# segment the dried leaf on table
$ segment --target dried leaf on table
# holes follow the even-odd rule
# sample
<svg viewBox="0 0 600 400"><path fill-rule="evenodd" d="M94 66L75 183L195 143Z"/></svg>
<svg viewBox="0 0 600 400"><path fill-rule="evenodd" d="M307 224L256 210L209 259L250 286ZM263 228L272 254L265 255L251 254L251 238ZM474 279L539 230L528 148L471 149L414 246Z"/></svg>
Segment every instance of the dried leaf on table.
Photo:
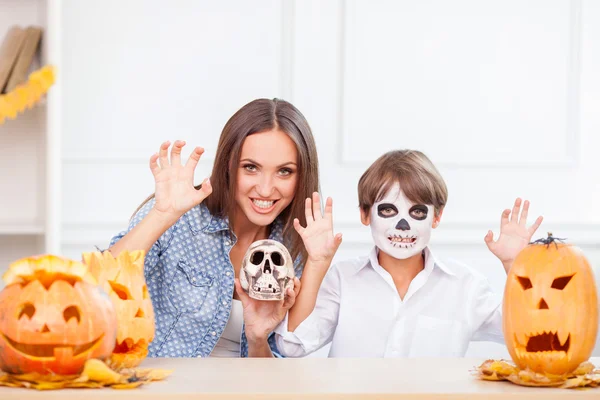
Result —
<svg viewBox="0 0 600 400"><path fill-rule="evenodd" d="M114 371L102 361L95 359L86 360L82 373L78 376L63 376L54 374L46 375L35 373L16 375L4 373L0 372L0 386L29 388L39 390L55 390L65 388L95 388L110 387L114 389L132 389L151 382L156 381L163 380L170 375L174 371L170 370L145 368L132 368L124 369L119 372Z"/></svg>

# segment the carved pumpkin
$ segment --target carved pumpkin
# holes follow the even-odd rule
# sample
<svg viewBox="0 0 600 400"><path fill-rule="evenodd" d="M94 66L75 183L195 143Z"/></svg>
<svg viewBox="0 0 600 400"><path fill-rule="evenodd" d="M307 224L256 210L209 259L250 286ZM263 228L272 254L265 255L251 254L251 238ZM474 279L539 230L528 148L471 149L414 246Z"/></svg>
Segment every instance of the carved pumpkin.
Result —
<svg viewBox="0 0 600 400"><path fill-rule="evenodd" d="M560 374L571 372L589 358L595 345L598 323L598 302L594 276L589 264L579 248L562 242L549 234L548 239L541 239L529 245L519 253L508 274L504 295L503 310L503 331L508 350L514 362L522 369L529 368L539 373Z"/></svg>
<svg viewBox="0 0 600 400"><path fill-rule="evenodd" d="M102 253L98 252L82 254L84 261L90 268L91 273L109 295L116 309L118 324L118 332L113 353L107 363L114 368L131 368L137 366L147 356L149 343L153 340L155 332L155 317L144 276L144 251L138 251L130 252L124 251L115 259L109 251Z"/></svg>
<svg viewBox="0 0 600 400"><path fill-rule="evenodd" d="M111 353L116 334L117 325L115 310L105 291L98 286L85 265L79 262L52 255L23 258L12 263L4 276L6 286L0 293L0 369L6 372L16 374L35 372L43 374L52 374L67 375L80 373L86 361L91 358L106 359Z"/></svg>

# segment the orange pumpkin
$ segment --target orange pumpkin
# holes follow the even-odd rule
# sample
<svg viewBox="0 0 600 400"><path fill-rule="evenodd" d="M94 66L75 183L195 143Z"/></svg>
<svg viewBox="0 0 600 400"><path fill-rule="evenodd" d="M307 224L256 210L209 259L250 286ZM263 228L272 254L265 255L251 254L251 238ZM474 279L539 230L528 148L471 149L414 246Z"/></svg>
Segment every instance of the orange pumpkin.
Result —
<svg viewBox="0 0 600 400"><path fill-rule="evenodd" d="M116 309L118 324L118 332L113 353L107 363L116 369L136 367L147 356L149 343L154 339L155 329L155 318L152 304L144 277L144 251L138 251L130 252L124 251L115 259L108 250L103 253L98 252L82 254L84 261L90 268L91 273L109 295Z"/></svg>
<svg viewBox="0 0 600 400"><path fill-rule="evenodd" d="M54 255L24 258L12 263L3 277L7 285L0 293L0 367L3 371L15 374L34 372L45 374L67 375L80 373L87 359L95 358L103 360L110 355L116 335L116 316L114 307L107 295L96 283L84 264Z"/></svg>
<svg viewBox="0 0 600 400"><path fill-rule="evenodd" d="M519 253L509 272L504 292L503 311L503 331L508 350L514 362L522 369L528 368L540 373L561 374L572 372L581 363L589 358L595 345L598 323L598 301L594 275L587 260L579 248L565 243L549 234L547 239L541 239L529 245Z"/></svg>

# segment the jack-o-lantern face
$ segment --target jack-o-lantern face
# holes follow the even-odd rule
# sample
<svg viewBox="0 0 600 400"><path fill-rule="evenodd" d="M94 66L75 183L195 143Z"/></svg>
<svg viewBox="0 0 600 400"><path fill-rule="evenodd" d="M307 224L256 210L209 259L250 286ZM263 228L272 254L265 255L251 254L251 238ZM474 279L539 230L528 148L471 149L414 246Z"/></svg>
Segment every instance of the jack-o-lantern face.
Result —
<svg viewBox="0 0 600 400"><path fill-rule="evenodd" d="M102 253L98 252L82 254L84 261L89 267L92 274L109 295L115 307L118 321L118 332L113 353L107 362L112 367L117 369L136 367L147 356L149 343L153 340L155 332L155 318L152 304L144 276L144 251L138 251L130 252L124 251L115 259L109 251Z"/></svg>
<svg viewBox="0 0 600 400"><path fill-rule="evenodd" d="M116 317L114 308L105 292L96 283L83 264L58 257L50 256L26 258L13 263L4 277L7 285L0 294L0 369L15 374L34 372L45 374L53 373L63 375L78 374L82 370L86 360L93 358L104 359L110 355L116 334Z"/></svg>
<svg viewBox="0 0 600 400"><path fill-rule="evenodd" d="M576 247L558 242L550 234L548 239L542 239L526 247L517 257L509 272L505 288L503 307L503 325L505 340L512 359L521 368L529 368L537 372L555 374L563 374L575 370L580 363L588 359L595 345L598 322L598 302L594 276L588 262L580 250Z"/></svg>

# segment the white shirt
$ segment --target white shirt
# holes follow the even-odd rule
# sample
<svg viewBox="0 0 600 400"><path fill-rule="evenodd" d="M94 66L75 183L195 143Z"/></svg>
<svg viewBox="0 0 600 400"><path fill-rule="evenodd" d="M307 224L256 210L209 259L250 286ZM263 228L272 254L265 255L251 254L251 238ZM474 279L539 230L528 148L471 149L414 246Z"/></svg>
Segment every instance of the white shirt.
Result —
<svg viewBox="0 0 600 400"><path fill-rule="evenodd" d="M233 299L232 309L226 326L224 329L223 333L219 339L209 357L225 357L240 358L240 342L243 320L243 308L240 300Z"/></svg>
<svg viewBox="0 0 600 400"><path fill-rule="evenodd" d="M464 357L470 340L490 340L503 343L501 308L502 298L493 293L487 279L479 273L462 264L447 265L437 261L427 247L424 251L424 268L411 282L405 297L401 299L390 274L378 264L376 246L368 256L340 262L330 267L319 290L315 308L308 318L300 324L294 332L287 331L287 316L275 330L278 349L287 357L303 357L332 342L328 357Z"/></svg>

